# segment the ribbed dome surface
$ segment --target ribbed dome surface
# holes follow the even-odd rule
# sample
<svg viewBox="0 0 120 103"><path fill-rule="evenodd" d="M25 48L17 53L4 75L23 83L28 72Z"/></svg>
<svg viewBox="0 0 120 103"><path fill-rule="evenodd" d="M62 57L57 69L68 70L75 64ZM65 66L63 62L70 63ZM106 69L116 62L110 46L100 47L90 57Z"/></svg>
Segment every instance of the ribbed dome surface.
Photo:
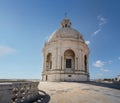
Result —
<svg viewBox="0 0 120 103"><path fill-rule="evenodd" d="M76 30L72 28L71 29L71 24L72 24L70 20L66 18L65 17L61 23L61 28L60 28L54 32L53 32L51 36L49 37L48 42L55 41L58 39L66 39L64 38L70 39L68 38L73 39L79 39L83 41L84 41L82 35Z"/></svg>
<svg viewBox="0 0 120 103"><path fill-rule="evenodd" d="M63 39L61 38L66 38L79 39L79 38L83 39L81 34L76 30L75 29L66 27L67 28L61 28L52 33L53 34L49 37L48 42L58 40L56 39L60 38Z"/></svg>

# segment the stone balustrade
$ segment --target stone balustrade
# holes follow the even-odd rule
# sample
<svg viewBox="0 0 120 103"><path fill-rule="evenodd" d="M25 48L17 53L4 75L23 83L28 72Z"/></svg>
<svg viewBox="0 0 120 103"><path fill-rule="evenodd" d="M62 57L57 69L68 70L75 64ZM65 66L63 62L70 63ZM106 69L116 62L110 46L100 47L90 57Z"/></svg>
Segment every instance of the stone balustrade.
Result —
<svg viewBox="0 0 120 103"><path fill-rule="evenodd" d="M38 87L37 89L38 85L38 82L11 82L9 83L0 83L0 103L31 103L29 102L35 99L33 98L36 98L38 94Z"/></svg>

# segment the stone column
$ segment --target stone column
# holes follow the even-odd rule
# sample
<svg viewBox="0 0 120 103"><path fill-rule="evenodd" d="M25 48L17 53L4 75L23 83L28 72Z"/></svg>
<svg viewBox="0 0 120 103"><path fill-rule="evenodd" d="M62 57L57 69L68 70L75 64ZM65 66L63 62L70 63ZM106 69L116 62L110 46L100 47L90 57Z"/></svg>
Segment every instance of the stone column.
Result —
<svg viewBox="0 0 120 103"><path fill-rule="evenodd" d="M55 50L53 51L52 52L52 70L54 70L56 65L56 59L55 61L56 57L56 50Z"/></svg>
<svg viewBox="0 0 120 103"><path fill-rule="evenodd" d="M75 70L78 70L78 62L77 64L78 60L77 56L75 56L75 57Z"/></svg>
<svg viewBox="0 0 120 103"><path fill-rule="evenodd" d="M54 55L52 53L52 68L51 68L53 71L54 67Z"/></svg>
<svg viewBox="0 0 120 103"><path fill-rule="evenodd" d="M78 50L79 49L75 50L75 70L78 70L78 57L79 53L78 55Z"/></svg>
<svg viewBox="0 0 120 103"><path fill-rule="evenodd" d="M43 67L43 72L46 71L46 58L45 51L43 51L43 56L44 56L43 60L44 58L43 62L44 60Z"/></svg>
<svg viewBox="0 0 120 103"><path fill-rule="evenodd" d="M57 54L58 49L56 47L55 59L55 69L57 69L57 57L58 59Z"/></svg>
<svg viewBox="0 0 120 103"><path fill-rule="evenodd" d="M58 48L58 49L57 53L58 51L57 55L57 69L61 69L61 57L60 52L60 48Z"/></svg>
<svg viewBox="0 0 120 103"><path fill-rule="evenodd" d="M62 67L63 59L62 61L63 56L61 56L61 71L63 69Z"/></svg>
<svg viewBox="0 0 120 103"><path fill-rule="evenodd" d="M78 69L76 70L78 70L81 68L79 67L80 63L80 52L78 48L78 55L77 59L78 57L77 63L78 67L77 65Z"/></svg>
<svg viewBox="0 0 120 103"><path fill-rule="evenodd" d="M89 54L87 54L87 73L89 73Z"/></svg>
<svg viewBox="0 0 120 103"><path fill-rule="evenodd" d="M63 49L61 54L62 56L62 70L66 69L64 67L64 52Z"/></svg>
<svg viewBox="0 0 120 103"><path fill-rule="evenodd" d="M83 51L81 49L81 70L84 70L84 60L83 55Z"/></svg>
<svg viewBox="0 0 120 103"><path fill-rule="evenodd" d="M82 52L80 48L79 50L78 54L79 52L78 59L78 69L81 70L82 70Z"/></svg>
<svg viewBox="0 0 120 103"><path fill-rule="evenodd" d="M79 65L78 60L78 56L76 59L77 69L75 70L78 70L78 63Z"/></svg>
<svg viewBox="0 0 120 103"><path fill-rule="evenodd" d="M84 54L82 50L82 70L85 71L85 67L84 58Z"/></svg>

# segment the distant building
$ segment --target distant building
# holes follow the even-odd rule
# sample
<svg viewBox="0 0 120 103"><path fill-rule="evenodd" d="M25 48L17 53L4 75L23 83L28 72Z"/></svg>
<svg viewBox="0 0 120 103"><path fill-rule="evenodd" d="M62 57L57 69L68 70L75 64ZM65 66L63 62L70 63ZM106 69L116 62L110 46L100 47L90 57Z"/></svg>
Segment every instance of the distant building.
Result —
<svg viewBox="0 0 120 103"><path fill-rule="evenodd" d="M78 31L72 28L71 27L71 22L68 18L64 18L62 22L61 21L61 26L59 29L52 33L52 34L49 38L47 43L45 43L45 45L43 49L44 60L43 65L42 80L45 81L88 81L89 79L88 58L89 60L89 49L82 36Z"/></svg>
<svg viewBox="0 0 120 103"><path fill-rule="evenodd" d="M117 76L117 81L120 82L120 75Z"/></svg>

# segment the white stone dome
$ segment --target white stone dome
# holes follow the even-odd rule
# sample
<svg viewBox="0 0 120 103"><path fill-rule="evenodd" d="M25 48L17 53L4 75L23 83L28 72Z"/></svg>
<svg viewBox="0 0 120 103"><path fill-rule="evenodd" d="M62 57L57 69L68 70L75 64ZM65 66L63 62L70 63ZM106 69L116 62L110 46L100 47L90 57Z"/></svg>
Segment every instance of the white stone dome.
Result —
<svg viewBox="0 0 120 103"><path fill-rule="evenodd" d="M71 27L71 23L69 19L65 18L61 23L61 28L60 28L54 32L53 32L51 36L49 37L48 42L55 41L59 39L79 39L83 41L84 41L82 35L76 30L72 28Z"/></svg>
<svg viewBox="0 0 120 103"><path fill-rule="evenodd" d="M42 80L45 81L77 81L75 82L82 81L88 81L89 79L88 59L89 55L89 49L87 45L88 44L85 44L84 40L81 34L76 30L72 28L71 27L71 23L69 19L66 18L65 17L61 23L61 27L54 32L52 34L49 38L47 42L46 42L44 46L43 51L44 60L43 65Z"/></svg>

